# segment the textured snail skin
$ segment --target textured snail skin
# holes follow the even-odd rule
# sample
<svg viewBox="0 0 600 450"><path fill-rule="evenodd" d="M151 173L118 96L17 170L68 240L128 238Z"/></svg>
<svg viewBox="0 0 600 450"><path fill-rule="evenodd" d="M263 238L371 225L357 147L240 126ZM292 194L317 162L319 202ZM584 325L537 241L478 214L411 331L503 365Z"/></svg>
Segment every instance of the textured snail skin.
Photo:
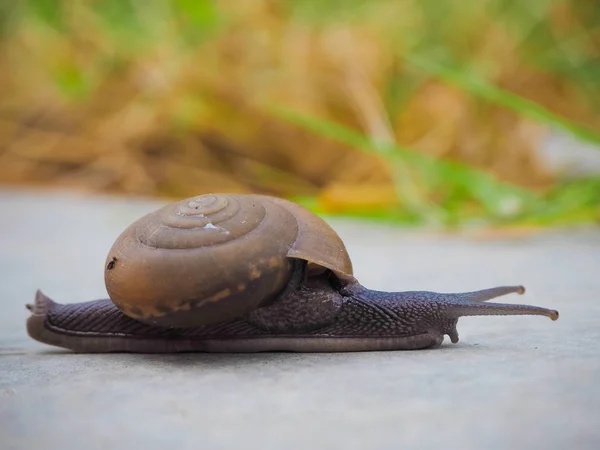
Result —
<svg viewBox="0 0 600 450"><path fill-rule="evenodd" d="M27 323L28 334L37 341L78 352L95 353L118 352L156 353L193 352L251 352L272 351L327 352L426 349L440 346L447 334L453 343L458 342L457 322L460 316L483 315L541 315L557 320L557 311L534 306L491 303L486 300L510 293L525 293L522 286L502 286L481 291L457 294L426 292L384 292L367 289L354 278L350 258L340 238L323 220L295 204L278 198L250 195L211 194L181 201L167 206L138 220L123 232L109 252L105 267L105 279L110 298L74 304L58 304L38 290Z"/></svg>
<svg viewBox="0 0 600 450"><path fill-rule="evenodd" d="M473 315L544 315L556 321L559 312L533 306L481 303L491 298L513 292L524 293L522 286L504 286L481 291L459 294L442 294L431 292L407 292L391 293L368 290L356 282L338 291L327 277L321 277L307 286L302 284L304 267L299 265L285 290L272 305L254 311L243 317L214 324L188 328L167 328L148 325L126 316L108 299L65 305L57 304L38 290L27 326L29 335L40 342L84 353L131 352L140 353L215 352L264 352L268 351L329 352L412 350L439 347L447 334L453 343L458 343L457 321L460 316Z"/></svg>

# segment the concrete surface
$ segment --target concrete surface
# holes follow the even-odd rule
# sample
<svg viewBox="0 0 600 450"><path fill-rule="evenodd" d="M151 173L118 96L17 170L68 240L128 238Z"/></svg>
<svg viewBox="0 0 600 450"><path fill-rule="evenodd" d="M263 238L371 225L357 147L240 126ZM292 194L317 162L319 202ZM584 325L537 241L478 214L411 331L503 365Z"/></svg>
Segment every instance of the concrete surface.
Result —
<svg viewBox="0 0 600 450"><path fill-rule="evenodd" d="M145 449L347 449L600 449L600 230L561 231L525 238L482 240L396 230L387 227L337 221L331 222L347 243L359 280L371 288L394 290L422 289L444 291L466 291L504 284L522 283L529 289L525 296L508 296L503 301L522 301L558 309L562 316L556 323L541 317L472 317L459 320L460 343L429 351L346 354L290 354L154 356L142 355L75 355L38 344L27 337L24 326L28 314L24 306L39 287L58 301L71 302L104 296L103 261L111 243L126 225L160 204L68 194L0 190L0 449L131 449L136 444Z"/></svg>

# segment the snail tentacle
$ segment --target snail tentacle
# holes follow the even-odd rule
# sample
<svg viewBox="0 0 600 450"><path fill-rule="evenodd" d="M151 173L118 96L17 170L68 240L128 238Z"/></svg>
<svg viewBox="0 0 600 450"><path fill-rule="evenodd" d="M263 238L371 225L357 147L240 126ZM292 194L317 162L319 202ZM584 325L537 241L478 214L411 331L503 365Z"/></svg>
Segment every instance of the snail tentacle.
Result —
<svg viewBox="0 0 600 450"><path fill-rule="evenodd" d="M482 302L490 300L494 298L512 293L517 293L521 295L525 293L525 288L520 285L515 286L500 286L488 289L477 291L465 293L457 294L449 294L464 300L466 300Z"/></svg>

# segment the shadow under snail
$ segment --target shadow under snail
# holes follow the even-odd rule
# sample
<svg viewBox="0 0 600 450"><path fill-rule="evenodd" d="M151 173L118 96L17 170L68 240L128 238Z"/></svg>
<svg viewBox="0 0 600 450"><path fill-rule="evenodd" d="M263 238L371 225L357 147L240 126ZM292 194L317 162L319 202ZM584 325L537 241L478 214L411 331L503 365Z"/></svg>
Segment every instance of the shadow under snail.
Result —
<svg viewBox="0 0 600 450"><path fill-rule="evenodd" d="M152 353L190 352L249 352L272 351L322 352L367 351L435 348L441 345L446 334L454 344L458 342L457 322L460 316L489 315L541 315L556 320L559 312L535 306L491 303L485 301L510 293L524 293L522 286L502 286L469 293L384 292L367 289L354 278L351 260L341 239L325 221L299 205L280 198L258 195L207 194L173 203L143 217L124 230L110 250L105 265L105 283L110 298L74 304L57 304L38 290L27 324L28 333L34 340L78 352L129 352Z"/></svg>

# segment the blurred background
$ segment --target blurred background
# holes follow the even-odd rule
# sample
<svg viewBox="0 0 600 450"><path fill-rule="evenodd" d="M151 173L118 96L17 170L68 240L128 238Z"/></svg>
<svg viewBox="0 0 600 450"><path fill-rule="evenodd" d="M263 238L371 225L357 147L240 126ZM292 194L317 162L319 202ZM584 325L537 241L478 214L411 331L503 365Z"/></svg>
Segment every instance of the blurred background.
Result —
<svg viewBox="0 0 600 450"><path fill-rule="evenodd" d="M178 199L208 192L259 192L293 199L321 214L358 216L406 225L454 227L475 225L552 226L568 223L600 223L600 6L596 0L482 0L475 2L452 0L341 1L295 0L78 0L1 0L0 5L0 184L7 186L31 186Z"/></svg>

